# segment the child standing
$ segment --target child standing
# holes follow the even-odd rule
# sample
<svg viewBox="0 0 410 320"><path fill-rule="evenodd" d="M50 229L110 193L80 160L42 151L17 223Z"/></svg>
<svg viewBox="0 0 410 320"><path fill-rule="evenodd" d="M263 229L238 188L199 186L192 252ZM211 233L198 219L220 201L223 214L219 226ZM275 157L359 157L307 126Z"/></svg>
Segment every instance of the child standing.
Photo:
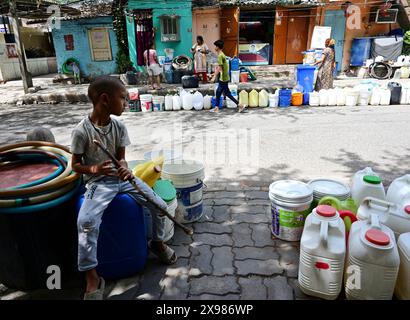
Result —
<svg viewBox="0 0 410 320"><path fill-rule="evenodd" d="M89 97L93 104L93 109L90 115L81 121L73 131L71 145L73 170L84 175L87 190L85 194L85 198L80 210L77 223L79 240L78 253L78 269L86 274L87 287L84 300L102 300L105 286L104 279L99 277L96 271L97 262L97 241L103 212L116 195L121 192L130 193L135 200L149 209L153 218L153 239L150 243L150 250L158 256L161 261L167 264L175 263L177 259L175 252L163 242L164 236L164 218L154 206L138 193L127 180L133 178L142 191L154 202L162 208L167 210L167 204L153 192L151 188L140 180L134 177L128 168L125 158L125 147L130 144L127 129L122 123L109 115L120 116L126 107L127 90L119 79L103 75L90 84L88 91ZM101 141L122 165L118 170L114 168L113 164L106 154L93 143L93 139Z"/></svg>
<svg viewBox="0 0 410 320"><path fill-rule="evenodd" d="M149 49L144 51L144 61L147 68L147 72L151 80L152 89L161 89L161 79L162 69L158 61L156 50L154 48L154 43L150 43ZM155 87L155 82L157 85L157 87Z"/></svg>
<svg viewBox="0 0 410 320"><path fill-rule="evenodd" d="M223 94L234 102L238 107L238 111L242 112L246 106L238 104L240 103L233 97L230 91L228 84L230 79L229 74L229 64L227 59L222 50L223 50L224 44L223 40L218 40L214 42L215 50L218 55L218 66L217 66L213 77L209 82L216 82L217 76L220 75L219 80L218 87L216 93L216 106L212 111L218 112L220 105L220 98L222 94Z"/></svg>

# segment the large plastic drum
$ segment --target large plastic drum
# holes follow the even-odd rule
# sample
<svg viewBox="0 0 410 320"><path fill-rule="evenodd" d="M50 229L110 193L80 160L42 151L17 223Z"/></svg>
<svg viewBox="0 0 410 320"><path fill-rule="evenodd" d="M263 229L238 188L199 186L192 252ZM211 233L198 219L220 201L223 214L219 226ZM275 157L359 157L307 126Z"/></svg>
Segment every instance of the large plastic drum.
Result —
<svg viewBox="0 0 410 320"><path fill-rule="evenodd" d="M314 88L314 75L316 68L315 66L303 65L298 65L297 68L297 83L303 87L303 92L313 92Z"/></svg>
<svg viewBox="0 0 410 320"><path fill-rule="evenodd" d="M105 279L116 279L128 277L140 271L144 268L147 259L148 253L143 211L142 207L128 194L118 194L109 205L103 215L98 241L97 260L98 260L97 273ZM79 210L84 198L82 195L77 203L77 210Z"/></svg>
<svg viewBox="0 0 410 320"><path fill-rule="evenodd" d="M26 290L46 288L47 280L50 276L46 269L50 266L57 266L61 269L62 284L75 279L80 286L80 279L77 267L77 246L78 242L76 216L76 197L74 193L67 200L60 204L48 207L43 210L24 213L4 213L0 213L0 283L10 288Z"/></svg>
<svg viewBox="0 0 410 320"><path fill-rule="evenodd" d="M190 223L198 220L202 217L203 211L203 181L205 177L203 164L194 161L182 160L171 164L164 164L162 175L162 179L170 180L176 189L179 209L176 215L177 220L183 223Z"/></svg>

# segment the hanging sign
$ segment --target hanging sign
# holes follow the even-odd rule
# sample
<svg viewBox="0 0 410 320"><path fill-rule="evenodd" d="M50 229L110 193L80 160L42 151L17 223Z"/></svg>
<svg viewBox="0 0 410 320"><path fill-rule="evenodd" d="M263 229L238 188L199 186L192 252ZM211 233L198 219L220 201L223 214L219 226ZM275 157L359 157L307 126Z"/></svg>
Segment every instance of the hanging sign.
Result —
<svg viewBox="0 0 410 320"><path fill-rule="evenodd" d="M312 37L311 45L311 49L321 49L325 48L325 40L331 37L331 27L325 26L315 26L314 29Z"/></svg>

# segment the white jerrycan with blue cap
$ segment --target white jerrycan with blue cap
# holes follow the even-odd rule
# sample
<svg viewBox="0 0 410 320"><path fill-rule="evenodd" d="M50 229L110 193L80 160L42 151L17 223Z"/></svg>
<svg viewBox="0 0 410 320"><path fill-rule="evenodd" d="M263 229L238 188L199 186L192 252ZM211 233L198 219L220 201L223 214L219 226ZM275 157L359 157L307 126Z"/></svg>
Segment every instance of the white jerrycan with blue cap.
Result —
<svg viewBox="0 0 410 320"><path fill-rule="evenodd" d="M345 229L344 223L335 208L327 205L320 205L307 216L301 240L298 281L301 289L305 294L318 297L329 300L335 300L339 295L342 287L344 264L346 252Z"/></svg>

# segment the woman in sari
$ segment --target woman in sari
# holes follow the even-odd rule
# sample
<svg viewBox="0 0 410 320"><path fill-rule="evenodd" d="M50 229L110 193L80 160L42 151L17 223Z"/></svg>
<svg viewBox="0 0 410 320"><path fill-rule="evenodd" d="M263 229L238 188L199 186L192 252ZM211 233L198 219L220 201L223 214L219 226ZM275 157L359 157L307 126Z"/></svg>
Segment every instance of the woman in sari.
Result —
<svg viewBox="0 0 410 320"><path fill-rule="evenodd" d="M334 70L336 66L335 57L335 49L334 51L335 39L326 39L325 45L326 47L323 51L321 59L314 63L319 66L317 78L315 89L316 91L320 91L322 89L329 89L333 88L333 76Z"/></svg>
<svg viewBox="0 0 410 320"><path fill-rule="evenodd" d="M196 76L202 75L202 78L203 82L207 82L207 62L206 55L210 52L206 44L205 44L202 36L197 36L197 42L192 46L191 51L194 55L194 61L195 75L198 75Z"/></svg>

